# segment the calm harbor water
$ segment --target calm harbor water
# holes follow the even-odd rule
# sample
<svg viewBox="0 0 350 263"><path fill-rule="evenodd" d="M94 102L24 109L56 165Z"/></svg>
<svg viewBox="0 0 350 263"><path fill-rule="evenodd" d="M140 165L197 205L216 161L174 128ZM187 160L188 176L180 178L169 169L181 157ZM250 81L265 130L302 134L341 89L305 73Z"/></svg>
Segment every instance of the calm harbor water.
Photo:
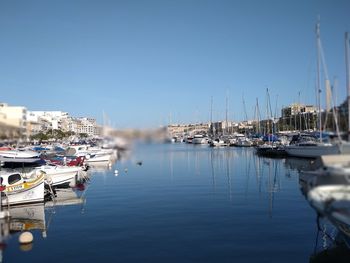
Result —
<svg viewBox="0 0 350 263"><path fill-rule="evenodd" d="M90 182L84 190L77 193L86 201L75 205L46 207L42 224L47 230L33 229L34 241L31 247L23 248L18 245L18 233L12 233L6 240L6 246L2 253L3 262L184 262L308 262L320 257L330 243L317 231L316 214L300 191L298 169L307 162L296 159L272 159L255 156L253 148L214 148L183 144L137 144L127 159L118 161L110 169L103 167L92 169ZM142 165L138 165L137 161L142 161ZM113 172L118 169L118 176Z"/></svg>

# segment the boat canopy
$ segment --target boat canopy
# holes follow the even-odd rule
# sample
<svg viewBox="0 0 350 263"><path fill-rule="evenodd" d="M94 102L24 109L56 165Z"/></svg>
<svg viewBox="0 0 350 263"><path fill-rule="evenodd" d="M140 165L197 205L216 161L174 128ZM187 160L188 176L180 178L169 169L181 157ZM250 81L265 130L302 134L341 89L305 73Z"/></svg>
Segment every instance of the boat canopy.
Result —
<svg viewBox="0 0 350 263"><path fill-rule="evenodd" d="M278 136L273 134L268 134L263 137L263 141L267 142L265 141L275 142L279 140Z"/></svg>

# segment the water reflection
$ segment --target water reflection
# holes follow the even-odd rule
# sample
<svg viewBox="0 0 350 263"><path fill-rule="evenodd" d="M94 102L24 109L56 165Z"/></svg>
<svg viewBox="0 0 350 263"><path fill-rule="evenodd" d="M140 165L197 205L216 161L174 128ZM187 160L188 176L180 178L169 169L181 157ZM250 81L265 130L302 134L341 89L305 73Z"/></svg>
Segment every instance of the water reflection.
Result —
<svg viewBox="0 0 350 263"><path fill-rule="evenodd" d="M308 171L313 170L317 167L315 167L316 163L316 160L312 159L307 159L290 157L288 159L287 157L284 161L286 168L293 170L295 170L299 172L304 171Z"/></svg>
<svg viewBox="0 0 350 263"><path fill-rule="evenodd" d="M112 169L112 163L108 161L100 161L102 162L98 162L90 163L89 166L89 173L98 172L96 173L101 173L106 172Z"/></svg>
<svg viewBox="0 0 350 263"><path fill-rule="evenodd" d="M11 217L0 220L0 262L4 261L2 253L4 249L6 249L7 240L12 236L21 233L25 231L35 232L36 231L40 231L43 238L47 238L47 229L45 217L45 211L44 204L37 204L33 205L25 205L13 207L3 208L10 212ZM30 243L28 244L21 244L19 248L23 251L28 251L32 249L32 244Z"/></svg>
<svg viewBox="0 0 350 263"><path fill-rule="evenodd" d="M6 248L6 244L11 236L17 237L23 232L27 231L35 233L35 232L40 231L42 238L48 238L48 231L50 223L57 212L57 208L61 206L74 205L81 205L81 210L83 213L85 200L86 185L81 185L77 188L64 188L55 190L55 197L53 200L38 204L3 207L2 210L9 211L10 217L0 220L0 249L1 251ZM21 251L28 251L32 249L34 243L28 243L26 244L19 244ZM0 262L2 262L2 253L0 256Z"/></svg>
<svg viewBox="0 0 350 263"><path fill-rule="evenodd" d="M219 176L224 175L226 178L225 182L226 181L229 200L232 201L232 183L231 174L233 170L231 167L234 167L235 163L235 159L238 155L233 154L234 152L226 150L225 148L209 148L208 157L210 161L210 168L211 180L213 192L214 193L216 192L217 178L216 178L219 174Z"/></svg>
<svg viewBox="0 0 350 263"><path fill-rule="evenodd" d="M282 168L283 170L281 159L272 158L268 158L255 155L255 162L254 160L255 168L255 173L259 191L260 194L266 192L268 195L268 213L270 218L272 217L273 213L275 197L275 194L281 191L281 182L280 175L284 173L282 173Z"/></svg>
<svg viewBox="0 0 350 263"><path fill-rule="evenodd" d="M314 250L310 257L310 262L348 262L350 257L349 242L349 238L340 231L338 229L335 225L329 222L327 218L322 218L318 217L316 223L317 229L315 241Z"/></svg>
<svg viewBox="0 0 350 263"><path fill-rule="evenodd" d="M101 242L97 249L105 253L96 253L89 249L85 249L87 260L105 262L114 261L110 258L117 253L121 262L137 262L146 258L150 261L171 262L226 262L230 261L247 262L256 262L260 260L266 262L304 262L308 260L319 260L325 249L332 250L335 246L330 239L325 242L323 230L318 230L317 250L313 251L315 228L314 213L306 202L300 202L300 193L298 189L298 172L304 164L300 165L300 160L274 159L257 156L252 148L213 148L178 144L176 145L149 145L138 150L132 158L111 168L106 165L91 171L93 184L87 190L75 195L75 190L58 191L56 200L46 204L45 209L48 220L59 213L70 213L71 207L66 210L59 208L59 204L75 205L83 213L87 194L93 196L93 202L89 202L89 213L85 213L83 220L77 216L69 214L68 221L72 230L54 237L68 240L72 243L79 243L79 248L95 248L97 240ZM117 167L121 174L126 166L129 170L128 176L115 177L113 172ZM326 227L333 240L338 235L335 227L331 228L329 223ZM82 238L82 229L91 231ZM50 240L48 246L54 247L58 244ZM64 250L72 249L70 242ZM56 225L47 223L51 230ZM286 261L286 251L291 254ZM106 176L93 176L102 173ZM137 257L129 256L137 253ZM320 226L325 227L321 221Z"/></svg>
<svg viewBox="0 0 350 263"><path fill-rule="evenodd" d="M79 188L79 190L76 190L72 188L58 189L56 191L55 198L52 200L45 203L45 207L49 207L54 208L57 206L78 205L84 205L86 200L85 198L85 194L87 190L87 186L84 185Z"/></svg>
<svg viewBox="0 0 350 263"><path fill-rule="evenodd" d="M254 198L258 192L261 199L266 199L266 210L271 219L274 209L275 195L282 190L281 185L281 177L283 174L287 175L286 171L290 169L285 163L283 159L272 159L255 155L254 149L248 148L226 148L194 147L178 145L173 145L171 150L163 158L168 155L168 171L172 181L177 179L173 177L179 176L178 172L181 163L185 165L186 172L190 175L192 174L196 177L204 176L208 176L212 191L213 196L222 194L224 190L228 201L233 204L238 204L241 200L241 194L245 199ZM297 174L290 170L289 175L292 173ZM289 176L284 177L289 180Z"/></svg>
<svg viewBox="0 0 350 263"><path fill-rule="evenodd" d="M234 221L228 214L232 213L245 218L251 223L261 222L277 224L281 229L289 225L294 226L300 224L305 227L302 222L293 221L298 219L300 210L304 213L301 217L309 219L314 215L306 203L300 204L300 193L297 188L299 179L298 174L302 171L313 171L317 166L317 161L294 158L282 158L276 159L257 156L252 149L246 148L242 149L232 148L212 148L194 147L179 145L172 145L170 149L162 149L161 160L156 162L161 170L161 174L168 179L170 174L171 183L177 186L176 191L192 191L184 193L189 200L197 200L195 194L199 200L206 200L208 208L216 211L221 210L217 207L225 206L227 219ZM338 240L345 235L335 227L334 219L331 225L321 225L323 230L318 230L318 237L323 242L318 242L318 249L311 253L309 249L304 259L310 256L313 260L317 260L324 255L323 251L335 248L342 247L342 243L339 244L333 240ZM268 235L277 235L275 229L263 230L259 227L251 226L255 231ZM309 220L306 224L308 228L301 229L312 232L313 221ZM302 188L302 182L299 183L306 198L310 188ZM286 233L295 236L292 232L301 230L290 227ZM215 208L209 207L213 200L217 204ZM328 238L324 233L329 231ZM200 204L196 202L196 210ZM171 211L176 215L179 211ZM313 245L312 241L305 245ZM172 189L170 185L166 189ZM251 216L260 219L252 219ZM253 234L251 238L257 238ZM177 208L181 210L180 204ZM204 225L202 229L207 229Z"/></svg>
<svg viewBox="0 0 350 263"><path fill-rule="evenodd" d="M9 211L11 215L9 225L10 233L20 232L25 231L39 230L42 232L42 236L45 238L47 235L46 231L45 212L44 204L39 204L35 205L32 205L16 207L11 207Z"/></svg>

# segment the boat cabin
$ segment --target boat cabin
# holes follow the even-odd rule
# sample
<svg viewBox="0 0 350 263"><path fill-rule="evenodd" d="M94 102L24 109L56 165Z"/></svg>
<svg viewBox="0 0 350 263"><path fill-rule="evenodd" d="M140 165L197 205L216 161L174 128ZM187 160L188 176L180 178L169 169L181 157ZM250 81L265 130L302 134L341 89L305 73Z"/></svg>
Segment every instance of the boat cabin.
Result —
<svg viewBox="0 0 350 263"><path fill-rule="evenodd" d="M10 192L23 189L24 187L25 180L24 179L20 173L15 172L13 173L7 173L1 174L0 179L1 184L0 187L2 186L6 186L6 188L4 189L6 192Z"/></svg>

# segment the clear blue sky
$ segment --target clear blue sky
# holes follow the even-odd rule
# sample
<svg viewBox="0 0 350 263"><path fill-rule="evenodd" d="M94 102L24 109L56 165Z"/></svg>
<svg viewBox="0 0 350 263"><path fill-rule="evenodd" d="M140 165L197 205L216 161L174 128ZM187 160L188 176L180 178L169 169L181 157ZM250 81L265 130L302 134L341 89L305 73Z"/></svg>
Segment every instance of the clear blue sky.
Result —
<svg viewBox="0 0 350 263"><path fill-rule="evenodd" d="M102 122L102 111L106 113L114 126L118 128L135 127L151 127L168 124L169 118L174 122L182 123L200 121L209 121L211 96L213 96L213 120L225 120L225 98L227 93L229 100L229 119L244 120L242 97L244 97L249 118L253 118L255 102L258 96L262 115L266 112L266 88L269 88L273 109L277 101L278 108L298 101L298 92L301 91L301 102L315 104L316 49L315 38L315 24L319 14L321 19L321 37L331 80L337 79L337 101L343 101L346 95L345 84L344 33L350 30L350 0L240 0L216 1L192 0L154 1L139 0L119 1L87 0L27 1L5 0L0 2L0 79L1 101L14 105L24 105L30 110L58 110L67 111L73 116L91 116Z"/></svg>

